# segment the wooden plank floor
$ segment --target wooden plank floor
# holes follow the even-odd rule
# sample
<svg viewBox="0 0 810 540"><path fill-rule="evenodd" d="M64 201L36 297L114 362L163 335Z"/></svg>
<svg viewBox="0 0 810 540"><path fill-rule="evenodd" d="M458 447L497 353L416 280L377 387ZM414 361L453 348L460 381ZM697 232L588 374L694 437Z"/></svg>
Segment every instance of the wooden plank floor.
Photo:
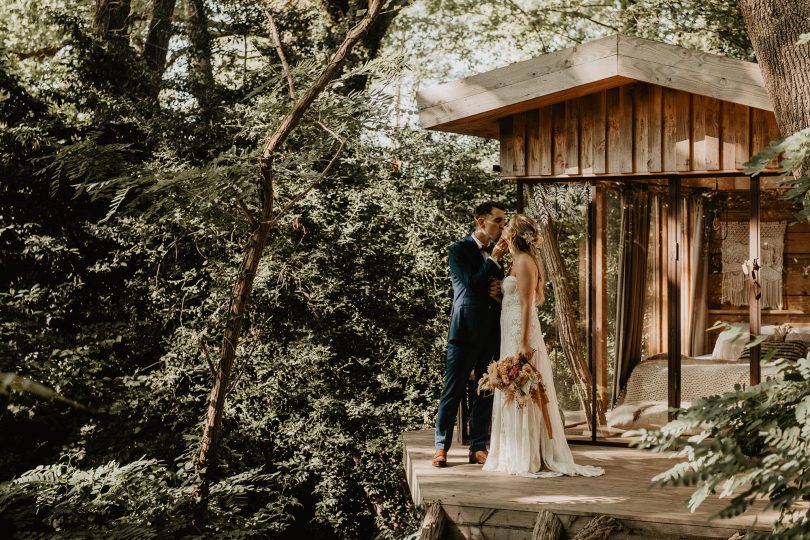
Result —
<svg viewBox="0 0 810 540"><path fill-rule="evenodd" d="M571 537L594 515L605 514L618 519L625 528L624 535L610 538L726 538L753 525L756 517L755 530L769 531L777 512L752 511L732 519L708 521L708 516L720 509L724 501L708 498L696 513L690 513L685 504L693 490L689 488L649 488L650 478L676 463L670 458L633 449L576 445L571 446L577 463L601 466L607 473L597 478L567 477L536 479L483 472L480 466L467 464L467 449L456 444L449 453L448 467L441 469L432 467L433 430L407 432L403 435L405 468L413 500L420 504L439 500L453 523L451 536L458 538L491 538L515 540L530 537L535 515L541 509L550 510L560 518Z"/></svg>

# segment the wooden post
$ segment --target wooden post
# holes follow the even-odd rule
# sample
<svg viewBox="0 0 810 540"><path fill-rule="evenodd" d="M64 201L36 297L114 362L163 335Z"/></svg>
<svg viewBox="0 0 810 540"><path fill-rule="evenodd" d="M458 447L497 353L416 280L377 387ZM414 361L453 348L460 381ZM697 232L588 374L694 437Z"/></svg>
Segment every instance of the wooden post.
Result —
<svg viewBox="0 0 810 540"><path fill-rule="evenodd" d="M532 536L532 540L558 540L560 537L563 529L562 524L558 518L551 512L547 510L541 510L537 515Z"/></svg>
<svg viewBox="0 0 810 540"><path fill-rule="evenodd" d="M428 507L420 532L419 540L441 540L446 524L446 515L441 505L441 501L433 501Z"/></svg>
<svg viewBox="0 0 810 540"><path fill-rule="evenodd" d="M668 404L670 408L679 408L681 403L681 369L680 302L680 279L681 275L680 252L680 224L681 176L670 176L669 181L667 231L668 257L667 279L668 301L667 309L668 329ZM674 419L673 414L669 412L669 420Z"/></svg>
<svg viewBox="0 0 810 540"><path fill-rule="evenodd" d="M608 403L608 354L607 350L608 304L606 280L607 262L607 194L604 188L596 187L594 199L595 211L595 221L592 254L593 260L592 267L593 295L593 341L597 391L599 400L606 410Z"/></svg>
<svg viewBox="0 0 810 540"><path fill-rule="evenodd" d="M586 269L585 275L580 277L581 289L585 293L580 295L580 303L586 307L583 320L587 322L587 350L592 384L591 389L591 417L596 419L597 402L604 407L604 403L598 396L598 374L596 359L597 336L595 334L597 325L595 307L596 291L594 279L597 274L596 269L596 260L594 256L596 249L596 189L595 185L588 185L589 199L587 206L587 216L588 220L587 227L586 247L584 256L580 250L580 266ZM597 435L598 422L592 422L591 427L591 440L595 442Z"/></svg>
<svg viewBox="0 0 810 540"><path fill-rule="evenodd" d="M749 249L749 259L761 265L760 242L760 214L761 184L759 176L753 176L750 181L750 193L751 197L750 206ZM752 282L749 286L749 330L751 339L760 334L761 328L761 321L760 302L757 298L757 288ZM751 385L759 384L761 379L761 347L757 345L750 349L750 360L749 376ZM757 280L761 280L761 276L757 270Z"/></svg>

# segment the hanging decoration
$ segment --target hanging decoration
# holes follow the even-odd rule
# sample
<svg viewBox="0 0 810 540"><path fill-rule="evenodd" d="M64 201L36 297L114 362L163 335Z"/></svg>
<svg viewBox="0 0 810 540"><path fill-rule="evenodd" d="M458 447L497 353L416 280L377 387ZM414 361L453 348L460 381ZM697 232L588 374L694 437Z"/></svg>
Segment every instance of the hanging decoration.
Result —
<svg viewBox="0 0 810 540"><path fill-rule="evenodd" d="M739 306L748 305L749 290L747 284L753 279L760 295L760 307L764 309L770 308L783 309L783 265L784 241L787 223L783 221L777 222L764 222L760 224L760 259L755 261L749 259L749 222L730 222L722 222L722 291L721 302ZM756 272L752 272L757 264Z"/></svg>

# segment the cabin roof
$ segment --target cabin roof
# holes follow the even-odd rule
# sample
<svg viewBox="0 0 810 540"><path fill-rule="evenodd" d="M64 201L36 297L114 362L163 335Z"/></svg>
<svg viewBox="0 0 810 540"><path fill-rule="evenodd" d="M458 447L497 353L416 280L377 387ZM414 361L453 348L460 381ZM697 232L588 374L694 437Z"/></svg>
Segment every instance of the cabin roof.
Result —
<svg viewBox="0 0 810 540"><path fill-rule="evenodd" d="M637 81L645 82L769 111L773 110L758 64L701 52L658 42L618 34L462 79L422 89L417 92L420 125L427 129L494 138L498 137L498 119L503 117Z"/></svg>

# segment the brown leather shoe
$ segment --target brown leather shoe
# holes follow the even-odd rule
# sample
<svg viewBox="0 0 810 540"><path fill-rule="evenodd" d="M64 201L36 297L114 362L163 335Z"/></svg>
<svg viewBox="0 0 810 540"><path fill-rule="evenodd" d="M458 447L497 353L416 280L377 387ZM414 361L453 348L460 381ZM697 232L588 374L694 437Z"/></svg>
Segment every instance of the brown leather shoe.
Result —
<svg viewBox="0 0 810 540"><path fill-rule="evenodd" d="M484 450L474 451L470 451L469 456L469 464L477 464L482 465L486 462L488 455L488 451Z"/></svg>
<svg viewBox="0 0 810 540"><path fill-rule="evenodd" d="M435 451L434 456L431 464L435 467L446 467L447 463L447 450L439 449Z"/></svg>

